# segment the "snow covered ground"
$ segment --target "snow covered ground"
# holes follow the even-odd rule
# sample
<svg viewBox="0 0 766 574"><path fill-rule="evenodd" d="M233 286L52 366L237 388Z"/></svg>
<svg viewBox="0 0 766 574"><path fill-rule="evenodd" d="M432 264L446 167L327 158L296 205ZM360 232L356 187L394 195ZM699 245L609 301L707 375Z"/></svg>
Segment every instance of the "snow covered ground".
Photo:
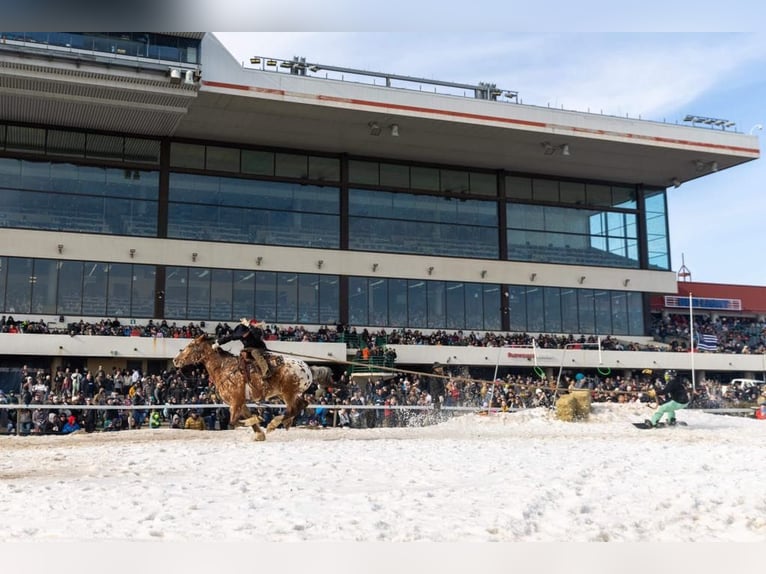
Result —
<svg viewBox="0 0 766 574"><path fill-rule="evenodd" d="M209 432L163 429L63 436L0 437L0 542L250 541L265 542L610 542L766 542L766 421L691 411L678 413L690 426L639 431L629 423L643 420L651 411L644 405L594 404L589 422L564 423L555 419L552 411L539 409L489 416L468 414L431 427L356 430L295 428L270 433L266 442L255 443L249 429Z"/></svg>

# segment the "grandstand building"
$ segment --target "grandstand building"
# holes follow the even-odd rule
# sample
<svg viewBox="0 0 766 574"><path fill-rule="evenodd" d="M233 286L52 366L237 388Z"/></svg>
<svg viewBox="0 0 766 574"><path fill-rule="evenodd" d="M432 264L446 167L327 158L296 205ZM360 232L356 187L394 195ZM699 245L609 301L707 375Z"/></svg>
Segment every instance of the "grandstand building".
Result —
<svg viewBox="0 0 766 574"><path fill-rule="evenodd" d="M340 323L361 328L596 334L638 339L650 336L651 296L677 292L670 257L666 193L670 187L759 158L758 137L737 132L728 121L696 117L681 125L523 105L517 92L483 82L467 85L341 68L296 58L282 59L254 56L250 62L238 62L212 33L1 33L0 38L0 315L63 326L73 321L116 318L125 324L163 321L212 326L247 316L275 324L315 327ZM0 334L0 368L31 360L96 362L149 368L166 364L184 341ZM482 349L435 359L470 364L500 361ZM436 357L420 349L397 349L403 362L430 364ZM346 350L316 346L305 353L319 358ZM529 357L503 357L503 362L529 364Z"/></svg>

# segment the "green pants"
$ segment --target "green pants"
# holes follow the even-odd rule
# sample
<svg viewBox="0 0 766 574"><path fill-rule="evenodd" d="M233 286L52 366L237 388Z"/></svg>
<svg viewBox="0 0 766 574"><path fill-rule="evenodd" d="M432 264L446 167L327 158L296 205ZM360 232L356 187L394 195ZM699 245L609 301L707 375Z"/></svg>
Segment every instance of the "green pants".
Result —
<svg viewBox="0 0 766 574"><path fill-rule="evenodd" d="M663 415L667 414L667 422L669 423L675 420L675 411L683 409L688 406L689 403L679 403L671 400L659 406L650 419L652 424L655 425L660 421Z"/></svg>

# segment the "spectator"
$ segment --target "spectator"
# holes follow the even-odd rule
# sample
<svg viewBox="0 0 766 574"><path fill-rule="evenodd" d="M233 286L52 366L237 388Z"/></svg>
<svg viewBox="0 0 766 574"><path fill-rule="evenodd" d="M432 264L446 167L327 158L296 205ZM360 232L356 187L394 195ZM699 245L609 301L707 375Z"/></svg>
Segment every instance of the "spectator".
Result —
<svg viewBox="0 0 766 574"><path fill-rule="evenodd" d="M188 430L206 430L205 420L200 416L197 410L192 410L189 416L185 421L184 428Z"/></svg>

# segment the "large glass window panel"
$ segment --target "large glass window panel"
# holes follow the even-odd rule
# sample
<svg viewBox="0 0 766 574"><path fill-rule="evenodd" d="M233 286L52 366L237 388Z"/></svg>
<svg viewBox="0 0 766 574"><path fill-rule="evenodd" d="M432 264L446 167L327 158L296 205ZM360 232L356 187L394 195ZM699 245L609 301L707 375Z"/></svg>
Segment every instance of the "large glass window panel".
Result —
<svg viewBox="0 0 766 574"><path fill-rule="evenodd" d="M667 225L665 192L660 190L646 191L645 203L647 238L647 251L650 268L668 270L670 266Z"/></svg>
<svg viewBox="0 0 766 574"><path fill-rule="evenodd" d="M84 264L83 275L83 298L82 313L85 315L94 315L101 316L106 315L109 271L110 265L106 263L88 262Z"/></svg>
<svg viewBox="0 0 766 574"><path fill-rule="evenodd" d="M403 165L380 163L380 185L386 187L410 188L410 170L409 166Z"/></svg>
<svg viewBox="0 0 766 574"><path fill-rule="evenodd" d="M430 191L439 191L440 170L435 168L412 166L411 169L411 185L412 189L416 189Z"/></svg>
<svg viewBox="0 0 766 574"><path fill-rule="evenodd" d="M31 306L31 297L33 284L36 280L33 269L33 259L27 258L18 258L12 257L7 259L8 270L7 275L6 304L6 311L10 314L30 313L32 311Z"/></svg>
<svg viewBox="0 0 766 574"><path fill-rule="evenodd" d="M594 305L596 321L596 328L595 332L598 334L612 334L611 292L604 290L594 290Z"/></svg>
<svg viewBox="0 0 766 574"><path fill-rule="evenodd" d="M58 276L57 313L66 315L71 314L81 314L82 310L83 292L83 263L80 261L58 261Z"/></svg>
<svg viewBox="0 0 766 574"><path fill-rule="evenodd" d="M45 147L46 129L38 128L8 125L6 132L6 151L37 153L41 153L45 151Z"/></svg>
<svg viewBox="0 0 766 574"><path fill-rule="evenodd" d="M23 160L21 166L21 186L25 189L45 191L50 190L51 182L51 164L46 162L35 162Z"/></svg>
<svg viewBox="0 0 766 574"><path fill-rule="evenodd" d="M511 331L522 332L527 331L527 311L526 288L521 286L510 286L508 290L509 295L507 299L508 303L509 323Z"/></svg>
<svg viewBox="0 0 766 574"><path fill-rule="evenodd" d="M21 160L6 158L0 158L0 187L5 188L14 188L21 187L22 175L22 164Z"/></svg>
<svg viewBox="0 0 766 574"><path fill-rule="evenodd" d="M465 171L450 170L442 169L440 175L440 191L444 192L461 194L469 192L470 188L469 173Z"/></svg>
<svg viewBox="0 0 766 574"><path fill-rule="evenodd" d="M185 319L189 318L188 309L188 277L189 267L167 267L166 270L164 308L164 317L174 319Z"/></svg>
<svg viewBox="0 0 766 574"><path fill-rule="evenodd" d="M271 272L262 272L258 271L256 275L255 307L256 313L255 317L259 320L269 322L275 322L277 319L277 304L278 298L277 277L277 273Z"/></svg>
<svg viewBox="0 0 766 574"><path fill-rule="evenodd" d="M483 285L476 283L465 283L465 316L466 314L465 329L480 330L484 328L484 300Z"/></svg>
<svg viewBox="0 0 766 574"><path fill-rule="evenodd" d="M189 318L193 320L198 320L202 318L206 318L210 316L211 285L211 273L210 269L204 268L189 268L189 281L188 312Z"/></svg>
<svg viewBox="0 0 766 574"><path fill-rule="evenodd" d="M174 142L171 144L170 157L170 163L171 167L188 168L203 170L205 166L205 146L185 143Z"/></svg>
<svg viewBox="0 0 766 574"><path fill-rule="evenodd" d="M81 132L76 132L56 130L48 130L47 139L47 153L55 155L81 158L85 156L85 150L86 134Z"/></svg>
<svg viewBox="0 0 766 574"><path fill-rule="evenodd" d="M154 317L155 285L156 268L152 265L133 265L133 277L131 293L131 315L137 317ZM209 315L206 313L199 316L200 318L204 318Z"/></svg>
<svg viewBox="0 0 766 574"><path fill-rule="evenodd" d="M364 277L351 277L348 279L349 289L348 314L350 325L366 325L369 323L368 318L368 279Z"/></svg>
<svg viewBox="0 0 766 574"><path fill-rule="evenodd" d="M385 279L370 278L368 282L368 316L369 324L373 326L384 326L388 325L388 283Z"/></svg>
<svg viewBox="0 0 766 574"><path fill-rule="evenodd" d="M275 175L281 177L286 177L304 179L308 178L308 156L303 154L275 153Z"/></svg>
<svg viewBox="0 0 766 574"><path fill-rule="evenodd" d="M579 289L577 293L578 295L578 311L579 333L595 333L595 320L594 297L593 289Z"/></svg>
<svg viewBox="0 0 766 574"><path fill-rule="evenodd" d="M214 171L222 171L239 173L240 169L240 150L236 148L213 146L207 146L206 151L206 169Z"/></svg>
<svg viewBox="0 0 766 574"><path fill-rule="evenodd" d="M7 282L8 262L8 258L0 256L0 311L5 312L6 310L6 299L5 301Z"/></svg>
<svg viewBox="0 0 766 574"><path fill-rule="evenodd" d="M241 317L263 319L255 311L254 305L255 295L255 272L247 270L235 270L233 273L232 312L232 319L237 320Z"/></svg>
<svg viewBox="0 0 766 574"><path fill-rule="evenodd" d="M292 273L280 272L277 276L277 323L296 323L298 319L298 274Z"/></svg>
<svg viewBox="0 0 766 574"><path fill-rule="evenodd" d="M445 282L446 309L446 328L451 329L463 329L466 325L465 309L466 303L465 299L466 295L464 283L460 282Z"/></svg>
<svg viewBox="0 0 766 574"><path fill-rule="evenodd" d="M427 291L426 282L421 280L408 280L408 324L410 327L427 324Z"/></svg>
<svg viewBox="0 0 766 574"><path fill-rule="evenodd" d="M159 164L160 158L160 141L140 138L125 138L125 154L124 158L126 162L144 163L153 164Z"/></svg>
<svg viewBox="0 0 766 574"><path fill-rule="evenodd" d="M430 328L440 329L445 327L446 318L445 283L441 281L427 281L428 313L428 319L427 326Z"/></svg>
<svg viewBox="0 0 766 574"><path fill-rule="evenodd" d="M331 324L337 324L340 320L340 313L339 309L340 299L340 278L336 275L321 275L319 279L319 322L324 325Z"/></svg>
<svg viewBox="0 0 766 574"><path fill-rule="evenodd" d="M86 157L95 159L118 160L122 161L124 156L124 138L121 136L117 136L98 134L88 134L86 144Z"/></svg>
<svg viewBox="0 0 766 574"><path fill-rule="evenodd" d="M618 291L612 291L611 294L612 334L623 335L629 334L628 321L627 293Z"/></svg>
<svg viewBox="0 0 766 574"><path fill-rule="evenodd" d="M379 164L376 162L370 162L354 160L348 161L349 179L350 183L370 185L379 185Z"/></svg>
<svg viewBox="0 0 766 574"><path fill-rule="evenodd" d="M561 288L560 293L562 321L561 329L563 333L568 333L573 334L583 332L579 329L578 306L577 290L570 288Z"/></svg>
<svg viewBox="0 0 766 574"><path fill-rule="evenodd" d="M634 188L628 187L622 187L616 186L612 188L613 198L613 205L620 208L629 209L636 209L637 207L636 192Z"/></svg>
<svg viewBox="0 0 766 574"><path fill-rule="evenodd" d="M299 291L298 298L298 322L301 324L315 324L319 323L319 275L315 274L298 274Z"/></svg>
<svg viewBox="0 0 766 574"><path fill-rule="evenodd" d="M310 179L333 182L340 181L340 162L337 158L333 158L314 156L309 156L309 169L308 174Z"/></svg>
<svg viewBox="0 0 766 574"><path fill-rule="evenodd" d="M545 333L543 294L542 288L534 287L526 287L526 294L527 316L527 330L538 333Z"/></svg>
<svg viewBox="0 0 766 574"><path fill-rule="evenodd" d="M490 197L497 197L497 178L495 174L487 173L480 173L472 172L470 175L470 193L472 194Z"/></svg>
<svg viewBox="0 0 766 574"><path fill-rule="evenodd" d="M627 295L628 319L628 331L630 335L636 335L641 336L645 335L643 300L643 294L636 292L628 292Z"/></svg>
<svg viewBox="0 0 766 574"><path fill-rule="evenodd" d="M500 330L501 326L501 294L499 285L488 285L486 284L482 286L483 292L483 328L487 330Z"/></svg>
<svg viewBox="0 0 766 574"><path fill-rule="evenodd" d="M408 281L405 279L389 279L388 284L389 306L388 304L389 316L389 324L393 327L404 327L408 325L408 306L407 302L408 288Z"/></svg>
<svg viewBox="0 0 766 574"><path fill-rule="evenodd" d="M558 287L543 287L544 309L544 331L550 333L562 333L561 295L561 289Z"/></svg>
<svg viewBox="0 0 766 574"><path fill-rule="evenodd" d="M211 280L211 307L209 317L214 320L227 321L235 318L232 312L233 294L232 283L233 275L231 270L225 269L213 269Z"/></svg>
<svg viewBox="0 0 766 574"><path fill-rule="evenodd" d="M241 168L243 173L257 175L265 175L270 176L274 175L274 153L270 152L253 150L242 150L241 160L242 164Z"/></svg>
<svg viewBox="0 0 766 574"><path fill-rule="evenodd" d="M539 179L533 179L533 199L536 201L555 202L559 202L559 183L557 180Z"/></svg>
<svg viewBox="0 0 766 574"><path fill-rule="evenodd" d="M57 280L58 273L56 260L36 259L34 265L34 272L31 280L32 284L32 303L31 312L40 314L45 313L55 313L56 309L56 298L58 289Z"/></svg>
<svg viewBox="0 0 766 574"><path fill-rule="evenodd" d="M506 176L505 181L505 194L508 199L532 200L532 180L526 177Z"/></svg>
<svg viewBox="0 0 766 574"><path fill-rule="evenodd" d="M515 204L511 203L506 205L507 228L526 230L545 230L545 209L543 206L522 204Z"/></svg>
<svg viewBox="0 0 766 574"><path fill-rule="evenodd" d="M602 206L611 206L613 203L612 198L611 187L607 185L595 184L586 184L586 191L587 203L591 205Z"/></svg>
<svg viewBox="0 0 766 574"><path fill-rule="evenodd" d="M113 264L109 265L108 280L107 303L107 315L115 317L127 317L131 316L131 293L133 273L131 264Z"/></svg>
<svg viewBox="0 0 766 574"><path fill-rule="evenodd" d="M563 203L578 204L584 204L586 200L585 184L580 182L561 181L560 184L560 198Z"/></svg>

